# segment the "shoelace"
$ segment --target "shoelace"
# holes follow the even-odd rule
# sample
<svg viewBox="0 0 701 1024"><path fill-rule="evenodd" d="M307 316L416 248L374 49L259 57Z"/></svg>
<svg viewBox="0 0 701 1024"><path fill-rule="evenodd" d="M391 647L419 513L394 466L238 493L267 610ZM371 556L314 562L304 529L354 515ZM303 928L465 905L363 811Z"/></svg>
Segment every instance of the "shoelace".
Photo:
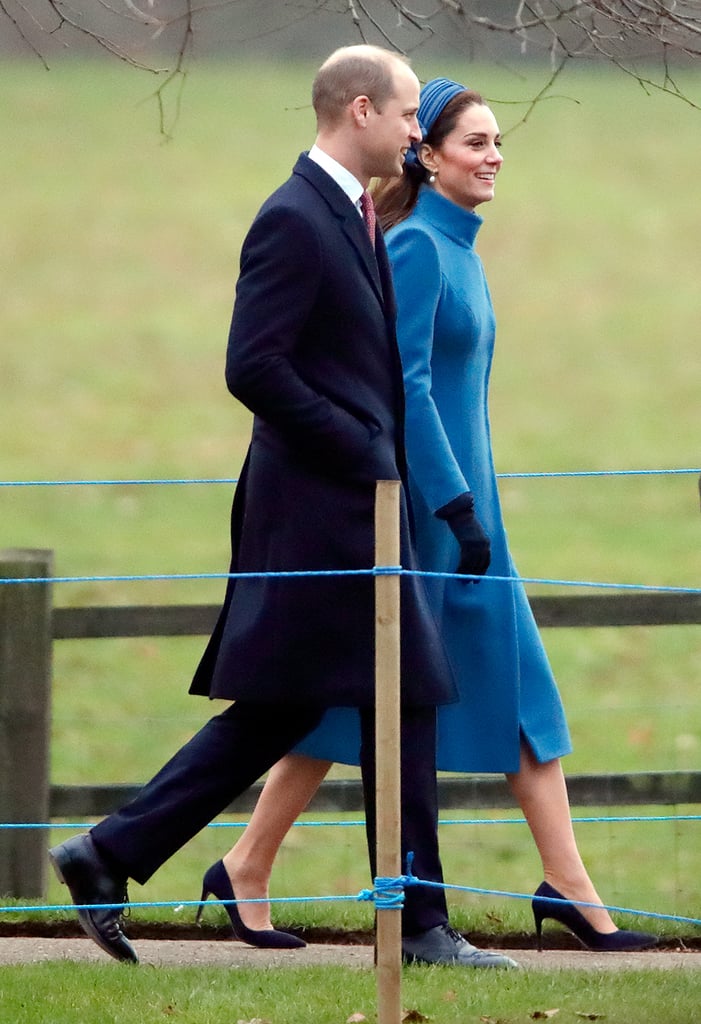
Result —
<svg viewBox="0 0 701 1024"><path fill-rule="evenodd" d="M122 901L125 905L118 915L121 922L131 917L131 910L127 887L126 883L122 895Z"/></svg>
<svg viewBox="0 0 701 1024"><path fill-rule="evenodd" d="M467 940L456 930L447 924L443 926L444 933L456 943L461 944L466 943Z"/></svg>

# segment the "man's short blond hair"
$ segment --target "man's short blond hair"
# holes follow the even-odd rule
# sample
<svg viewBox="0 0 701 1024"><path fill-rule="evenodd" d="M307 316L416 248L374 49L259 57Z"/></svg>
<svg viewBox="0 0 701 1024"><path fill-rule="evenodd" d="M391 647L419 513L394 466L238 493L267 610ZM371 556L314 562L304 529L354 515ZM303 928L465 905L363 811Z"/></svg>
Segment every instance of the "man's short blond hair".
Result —
<svg viewBox="0 0 701 1024"><path fill-rule="evenodd" d="M360 44L341 48L330 55L318 71L312 86L312 101L319 128L332 127L339 123L345 109L357 96L366 95L377 109L381 111L385 103L395 95L394 73L398 64L408 65L408 61L400 54L371 45Z"/></svg>

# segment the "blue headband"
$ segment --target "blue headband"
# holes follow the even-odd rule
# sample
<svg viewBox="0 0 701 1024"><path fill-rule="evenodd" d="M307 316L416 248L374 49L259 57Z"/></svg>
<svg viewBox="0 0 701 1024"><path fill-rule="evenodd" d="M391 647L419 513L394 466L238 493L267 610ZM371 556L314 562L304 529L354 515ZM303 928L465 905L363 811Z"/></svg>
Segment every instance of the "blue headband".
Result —
<svg viewBox="0 0 701 1024"><path fill-rule="evenodd" d="M430 81L420 90L420 103L417 116L423 139L427 137L436 121L443 111L445 107L453 98L466 90L465 86L445 78L437 78ZM420 143L407 152L405 159L407 163L418 163L417 147Z"/></svg>
<svg viewBox="0 0 701 1024"><path fill-rule="evenodd" d="M417 116L422 133L422 138L426 138L438 118L450 100L461 93L466 91L466 87L454 81L444 78L437 78L430 81L420 90L420 103Z"/></svg>

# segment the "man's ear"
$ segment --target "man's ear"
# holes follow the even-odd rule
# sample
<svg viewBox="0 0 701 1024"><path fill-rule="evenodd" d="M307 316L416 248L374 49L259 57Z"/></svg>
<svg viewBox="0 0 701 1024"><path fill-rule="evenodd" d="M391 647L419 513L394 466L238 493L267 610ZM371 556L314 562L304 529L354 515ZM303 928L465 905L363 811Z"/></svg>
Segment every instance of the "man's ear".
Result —
<svg viewBox="0 0 701 1024"><path fill-rule="evenodd" d="M357 126L364 128L367 124L369 115L373 107L369 97L365 95L361 95L354 98L350 105L351 114Z"/></svg>

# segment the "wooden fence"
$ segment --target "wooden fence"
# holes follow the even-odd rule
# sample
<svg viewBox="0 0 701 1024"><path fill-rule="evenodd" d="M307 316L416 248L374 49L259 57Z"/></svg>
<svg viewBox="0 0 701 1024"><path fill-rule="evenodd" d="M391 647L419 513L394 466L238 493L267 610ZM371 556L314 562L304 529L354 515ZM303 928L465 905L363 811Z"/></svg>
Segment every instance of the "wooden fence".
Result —
<svg viewBox="0 0 701 1024"><path fill-rule="evenodd" d="M210 634L220 606L202 605L128 606L53 608L51 582L0 584L0 823L47 822L52 818L101 817L134 796L137 785L51 786L49 775L52 656L53 642L67 639L183 636ZM541 628L578 628L701 624L701 594L630 592L625 593L531 597L531 606ZM701 803L701 772L669 772L567 776L572 805L627 806ZM0 893L22 898L43 897L46 886L46 833L41 829L0 829ZM491 776L440 777L441 808L513 807L513 801L503 778ZM0 579L51 580L53 561L52 551L12 549L0 552ZM361 785L354 781L327 781L310 806L312 810L362 811ZM232 811L246 813L253 807L259 787L254 787L231 806Z"/></svg>

